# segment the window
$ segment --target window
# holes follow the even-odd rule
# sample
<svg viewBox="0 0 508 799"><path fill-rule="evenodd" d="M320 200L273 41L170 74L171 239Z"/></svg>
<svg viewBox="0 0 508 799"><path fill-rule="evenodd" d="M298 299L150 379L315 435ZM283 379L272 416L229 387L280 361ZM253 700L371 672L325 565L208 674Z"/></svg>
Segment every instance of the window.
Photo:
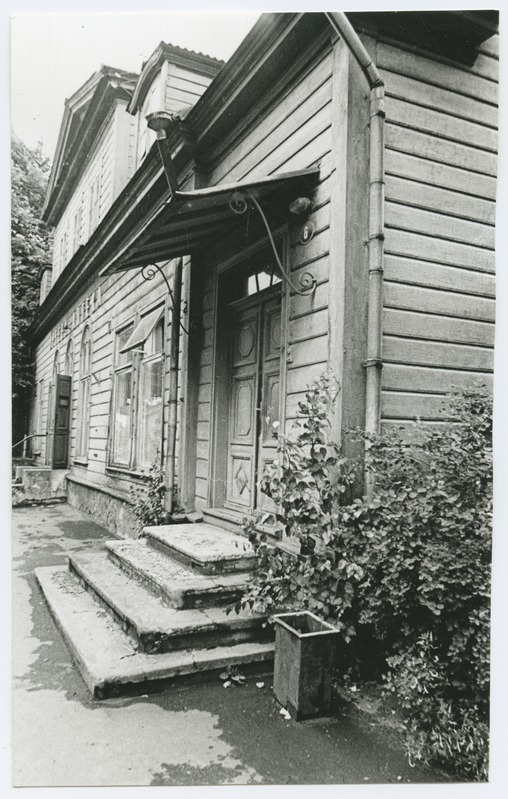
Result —
<svg viewBox="0 0 508 799"><path fill-rule="evenodd" d="M56 391L56 385L59 372L59 354L57 350L55 354L51 381L49 385L48 396L48 411L46 423L47 436L46 441L46 464L51 466L52 462L53 439L55 419Z"/></svg>
<svg viewBox="0 0 508 799"><path fill-rule="evenodd" d="M38 393L38 398L37 421L36 432L41 436L43 432L43 421L44 399L44 381L40 379L38 386L39 386ZM40 445L39 450L40 452Z"/></svg>
<svg viewBox="0 0 508 799"><path fill-rule="evenodd" d="M81 205L74 216L73 225L73 236L72 251L74 255L80 245L81 241L82 212Z"/></svg>
<svg viewBox="0 0 508 799"><path fill-rule="evenodd" d="M123 348L128 341L133 331L133 325L130 325L119 332L116 337L115 366L114 430L113 439L112 463L126 466L130 465L131 445L131 426L133 367L133 351L122 352Z"/></svg>
<svg viewBox="0 0 508 799"><path fill-rule="evenodd" d="M55 354L53 366L52 377L49 389L48 402L48 412L47 427L50 432L53 430L55 402L55 394L57 378L59 371L59 357L58 352Z"/></svg>
<svg viewBox="0 0 508 799"><path fill-rule="evenodd" d="M267 266L261 266L260 268L250 273L247 279L247 295L250 296L273 286L281 282L281 278L274 271L273 267Z"/></svg>
<svg viewBox="0 0 508 799"><path fill-rule="evenodd" d="M271 249L265 246L250 255L241 263L224 273L224 287L228 302L249 297L282 284L282 274ZM283 242L281 238L276 244L279 257L283 261Z"/></svg>
<svg viewBox="0 0 508 799"><path fill-rule="evenodd" d="M97 226L99 221L100 188L101 176L100 178L100 172L91 183L89 193L89 235L91 235Z"/></svg>
<svg viewBox="0 0 508 799"><path fill-rule="evenodd" d="M73 343L71 338L69 340L66 351L65 357L64 374L70 376L71 380L69 398L69 425L72 425L73 399L73 385L72 385L74 370L74 362Z"/></svg>
<svg viewBox="0 0 508 799"><path fill-rule="evenodd" d="M35 436L29 443L29 451L32 457L40 454L42 446L42 439L41 435L43 431L43 426L42 422L43 416L43 388L44 390L43 380L41 380L36 383L34 393L33 400L32 426L31 433Z"/></svg>
<svg viewBox="0 0 508 799"><path fill-rule="evenodd" d="M40 304L42 304L46 298L51 288L52 280L52 268L45 268L42 273L41 281L40 286Z"/></svg>
<svg viewBox="0 0 508 799"><path fill-rule="evenodd" d="M137 465L142 468L150 466L161 448L162 428L163 372L163 320L160 319L144 343L140 369L138 425L138 454Z"/></svg>
<svg viewBox="0 0 508 799"><path fill-rule="evenodd" d="M131 324L117 332L115 355L115 382L113 412L111 464L139 470L148 468L161 450L162 436L163 372L164 328L163 308L159 307L144 315L136 325Z"/></svg>
<svg viewBox="0 0 508 799"><path fill-rule="evenodd" d="M88 326L83 333L80 354L80 363L78 397L77 431L76 450L76 457L86 459L88 455L89 433L90 394L91 382L91 349L92 345L91 338L90 329Z"/></svg>
<svg viewBox="0 0 508 799"><path fill-rule="evenodd" d="M61 241L61 260L60 271L62 271L66 265L68 260L68 250L69 240L68 229L67 227L63 234Z"/></svg>
<svg viewBox="0 0 508 799"><path fill-rule="evenodd" d="M73 345L72 340L69 340L67 347L65 358L65 368L64 373L72 377L73 373L74 364L73 357Z"/></svg>

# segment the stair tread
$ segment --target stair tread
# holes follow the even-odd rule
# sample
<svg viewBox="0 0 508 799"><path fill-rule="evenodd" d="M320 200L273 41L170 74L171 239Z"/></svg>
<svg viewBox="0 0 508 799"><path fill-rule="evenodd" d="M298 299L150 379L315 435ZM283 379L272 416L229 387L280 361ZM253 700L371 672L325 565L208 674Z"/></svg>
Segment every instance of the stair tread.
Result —
<svg viewBox="0 0 508 799"><path fill-rule="evenodd" d="M132 568L158 586L168 600L173 602L176 607L181 604L183 595L187 592L211 592L218 591L222 588L227 589L242 588L247 585L249 578L249 572L239 572L221 575L204 575L172 559L167 555L149 546L145 540L106 541L106 548Z"/></svg>
<svg viewBox="0 0 508 799"><path fill-rule="evenodd" d="M69 560L88 583L118 615L130 622L140 634L155 633L169 637L187 632L194 633L226 627L236 629L258 624L262 616L246 612L227 614L224 607L215 607L184 610L166 606L143 586L124 573L109 558L107 552L99 552L71 555Z"/></svg>
<svg viewBox="0 0 508 799"><path fill-rule="evenodd" d="M252 545L247 538L204 522L197 524L164 525L144 528L145 535L171 548L190 559L203 564L248 559L254 563L256 557Z"/></svg>
<svg viewBox="0 0 508 799"><path fill-rule="evenodd" d="M274 642L251 642L217 647L210 649L185 649L162 654L149 654L138 651L135 644L120 628L109 615L77 581L65 566L35 568L35 574L57 623L70 647L74 657L78 662L83 678L93 693L107 684L146 683L152 680L166 679L236 664L270 659L273 655Z"/></svg>

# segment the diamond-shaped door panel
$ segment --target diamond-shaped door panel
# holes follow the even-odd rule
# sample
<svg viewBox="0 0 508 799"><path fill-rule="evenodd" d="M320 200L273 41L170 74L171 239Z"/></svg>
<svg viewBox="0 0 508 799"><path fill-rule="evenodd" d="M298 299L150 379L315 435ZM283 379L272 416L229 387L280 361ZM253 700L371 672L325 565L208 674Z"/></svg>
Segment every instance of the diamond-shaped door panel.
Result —
<svg viewBox="0 0 508 799"><path fill-rule="evenodd" d="M246 509L251 507L252 499L252 489L253 485L252 476L252 461L251 457L231 453L228 466L228 501L233 506L241 507Z"/></svg>
<svg viewBox="0 0 508 799"><path fill-rule="evenodd" d="M237 490L240 495L248 488L249 482L249 478L245 470L243 462L241 463L236 472L234 477L235 483Z"/></svg>

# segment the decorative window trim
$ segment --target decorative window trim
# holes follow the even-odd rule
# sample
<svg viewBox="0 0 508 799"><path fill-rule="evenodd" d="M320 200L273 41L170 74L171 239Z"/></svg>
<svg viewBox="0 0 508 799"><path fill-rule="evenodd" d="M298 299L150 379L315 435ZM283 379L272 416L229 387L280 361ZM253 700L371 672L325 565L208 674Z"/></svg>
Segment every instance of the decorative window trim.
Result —
<svg viewBox="0 0 508 799"><path fill-rule="evenodd" d="M145 311L117 328L115 337L112 398L111 405L108 469L112 472L141 477L150 465L143 456L147 439L143 436L153 432L154 422L156 431L160 428L160 439L159 454L162 450L163 432L163 403L165 378L164 371L166 327L165 320L165 304L160 304ZM153 387L154 379L159 393L153 398L155 407L160 405L160 412L150 413L149 403L144 396L147 384ZM155 349L148 353L145 348L150 340ZM162 322L162 330L157 339L157 327ZM151 379L147 370L154 370ZM121 406L123 390L125 403ZM125 409L129 406L128 415Z"/></svg>
<svg viewBox="0 0 508 799"><path fill-rule="evenodd" d="M83 465L86 465L88 461L90 418L91 392L92 357L92 343L91 328L88 324L83 331L81 340L79 370L78 400L77 407L76 436L76 451L75 462L79 462Z"/></svg>

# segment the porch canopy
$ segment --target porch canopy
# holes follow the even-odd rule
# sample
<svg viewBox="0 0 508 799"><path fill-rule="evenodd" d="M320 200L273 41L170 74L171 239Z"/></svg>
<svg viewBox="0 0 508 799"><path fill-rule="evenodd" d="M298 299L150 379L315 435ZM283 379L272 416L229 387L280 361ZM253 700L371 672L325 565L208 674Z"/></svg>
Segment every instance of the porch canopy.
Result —
<svg viewBox="0 0 508 799"><path fill-rule="evenodd" d="M187 254L229 232L241 217L232 208L242 209L241 197L248 201L249 196L253 197L265 208L286 204L289 212L289 204L301 195L308 194L316 184L319 173L318 167L297 171L277 174L251 182L243 181L186 192L176 191L172 197L162 205L123 248L101 271L102 275L138 268Z"/></svg>

